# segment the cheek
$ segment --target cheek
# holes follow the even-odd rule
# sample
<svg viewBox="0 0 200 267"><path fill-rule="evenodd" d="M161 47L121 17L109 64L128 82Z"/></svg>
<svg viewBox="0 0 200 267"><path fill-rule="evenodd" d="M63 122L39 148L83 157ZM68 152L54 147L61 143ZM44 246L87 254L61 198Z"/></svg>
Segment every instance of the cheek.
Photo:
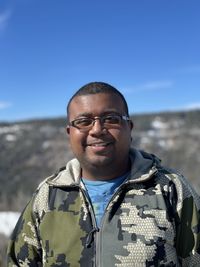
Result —
<svg viewBox="0 0 200 267"><path fill-rule="evenodd" d="M70 141L70 146L73 153L77 158L80 154L84 153L83 152L83 148L80 143L80 142L77 141L73 139L73 140Z"/></svg>
<svg viewBox="0 0 200 267"><path fill-rule="evenodd" d="M83 149L83 145L82 145L84 141L84 136L78 133L71 131L69 136L69 140L71 148L74 153L81 152Z"/></svg>
<svg viewBox="0 0 200 267"><path fill-rule="evenodd" d="M122 151L126 151L129 150L129 149L131 145L131 137L130 133L125 132L123 133L122 133L118 136L116 136L117 144L118 149Z"/></svg>
<svg viewBox="0 0 200 267"><path fill-rule="evenodd" d="M112 133L113 136L118 142L123 144L124 143L129 143L131 139L131 135L129 131L120 131Z"/></svg>

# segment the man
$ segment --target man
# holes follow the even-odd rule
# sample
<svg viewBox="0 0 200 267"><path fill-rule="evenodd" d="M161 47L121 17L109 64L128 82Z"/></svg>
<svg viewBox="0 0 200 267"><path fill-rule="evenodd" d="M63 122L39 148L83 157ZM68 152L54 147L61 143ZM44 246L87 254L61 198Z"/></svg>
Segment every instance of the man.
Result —
<svg viewBox="0 0 200 267"><path fill-rule="evenodd" d="M30 202L25 209L13 233L8 250L8 266L68 266L72 267L81 266L89 267L94 266L107 267L118 266L200 266L200 199L184 177L162 166L158 158L153 155L131 148L131 132L133 124L129 117L127 104L122 94L108 83L94 82L84 86L72 96L67 108L68 118L68 124L66 128L75 158L57 173L46 179L38 188Z"/></svg>

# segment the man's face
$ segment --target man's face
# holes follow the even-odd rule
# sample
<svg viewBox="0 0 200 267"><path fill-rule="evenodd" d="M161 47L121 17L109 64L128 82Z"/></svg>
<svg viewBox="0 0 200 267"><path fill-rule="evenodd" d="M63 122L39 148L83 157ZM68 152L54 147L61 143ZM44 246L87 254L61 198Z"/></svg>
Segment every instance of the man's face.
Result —
<svg viewBox="0 0 200 267"><path fill-rule="evenodd" d="M131 136L132 122L123 120L120 127L105 128L98 118L89 131L84 132L72 126L66 128L69 135L71 147L74 154L80 163L83 171L87 176L95 170L99 170L97 174L103 172L104 173L113 171L113 173L123 172L123 168L127 168L128 157L131 140ZM117 114L126 115L124 104L120 97L114 94L97 93L95 94L84 95L75 97L72 101L69 108L69 120L70 122L78 118L87 117L98 117L109 114Z"/></svg>

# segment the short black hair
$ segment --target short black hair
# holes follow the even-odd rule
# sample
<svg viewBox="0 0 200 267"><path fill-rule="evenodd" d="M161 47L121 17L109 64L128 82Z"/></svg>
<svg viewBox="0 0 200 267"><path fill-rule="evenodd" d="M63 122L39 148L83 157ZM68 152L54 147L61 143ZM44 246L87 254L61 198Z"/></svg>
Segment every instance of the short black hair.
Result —
<svg viewBox="0 0 200 267"><path fill-rule="evenodd" d="M71 98L68 103L67 108L67 118L69 113L69 108L72 101L75 97L85 95L96 94L101 93L110 94L114 94L120 97L124 105L125 109L126 115L129 116L129 112L127 103L125 99L125 98L121 92L111 85L107 83L103 82L91 82L83 86L77 91L75 93Z"/></svg>

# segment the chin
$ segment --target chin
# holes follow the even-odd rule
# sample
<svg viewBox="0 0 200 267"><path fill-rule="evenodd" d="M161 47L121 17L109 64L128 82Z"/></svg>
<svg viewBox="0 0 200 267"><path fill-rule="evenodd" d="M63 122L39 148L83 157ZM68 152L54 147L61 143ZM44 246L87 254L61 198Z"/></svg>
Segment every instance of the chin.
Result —
<svg viewBox="0 0 200 267"><path fill-rule="evenodd" d="M96 168L101 167L113 165L113 161L114 162L112 158L108 157L100 157L96 158L94 157L91 159L87 160L87 164L89 167L89 165Z"/></svg>

